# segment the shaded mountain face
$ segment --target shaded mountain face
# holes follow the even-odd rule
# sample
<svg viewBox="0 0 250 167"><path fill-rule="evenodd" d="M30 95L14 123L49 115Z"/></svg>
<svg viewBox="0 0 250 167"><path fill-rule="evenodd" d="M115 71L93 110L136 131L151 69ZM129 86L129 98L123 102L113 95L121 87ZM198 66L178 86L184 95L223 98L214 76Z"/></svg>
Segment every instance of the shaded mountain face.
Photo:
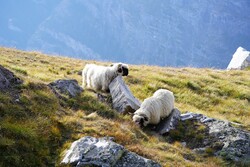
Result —
<svg viewBox="0 0 250 167"><path fill-rule="evenodd" d="M183 66L206 67L226 68L235 50L238 46L242 46L246 48L250 47L250 17L249 13L250 1L246 0L235 1L233 0L206 0L202 1L192 0L169 0L165 1L159 0L139 0L135 1L131 0L123 0L119 1L113 0L102 1L96 0L67 0L51 2L47 0L39 0L44 4L40 4L40 10L44 9L44 16L39 17L34 27L28 26L30 30L27 36L14 28L10 31L23 35L24 37L15 36L11 39L0 36L0 44L31 50L39 50L43 52L56 54L85 59L105 60L135 64L145 64L167 66ZM12 18L12 22L16 20L21 21L22 25L26 23L26 19L17 17L19 18ZM19 29L26 33L25 28ZM46 9L46 5L50 7ZM19 27L17 23L16 28Z"/></svg>

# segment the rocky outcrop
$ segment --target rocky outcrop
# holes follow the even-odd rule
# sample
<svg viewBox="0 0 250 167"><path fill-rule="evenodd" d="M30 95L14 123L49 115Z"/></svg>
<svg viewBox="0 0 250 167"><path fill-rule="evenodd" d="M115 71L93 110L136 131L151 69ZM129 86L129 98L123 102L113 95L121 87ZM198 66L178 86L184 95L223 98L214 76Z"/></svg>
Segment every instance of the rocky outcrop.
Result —
<svg viewBox="0 0 250 167"><path fill-rule="evenodd" d="M62 164L69 164L73 166L79 167L88 166L95 166L108 167L112 166L117 167L125 167L129 166L138 167L142 166L151 167L159 167L161 166L157 163L151 160L142 157L125 149L124 147L112 141L112 138L101 138L99 139L92 137L87 136L80 139L72 143L71 147L70 148L66 153L61 163Z"/></svg>
<svg viewBox="0 0 250 167"><path fill-rule="evenodd" d="M123 113L132 113L136 111L136 110L140 108L140 101L134 97L128 87L123 80L121 76L117 76L110 84L109 86L111 97L112 95L112 100L113 108L117 110L118 112Z"/></svg>
<svg viewBox="0 0 250 167"><path fill-rule="evenodd" d="M232 161L238 163L245 165L243 164L250 164L250 132L245 131L241 129L234 127L231 122L219 120L212 118L210 118L201 114L197 114L189 112L181 115L181 120L184 121L191 119L193 119L199 121L205 125L208 129L208 135L203 142L203 143L205 147L201 148L198 148L194 149L197 153L201 153L205 152L208 147L214 151L214 155L223 157L224 159Z"/></svg>
<svg viewBox="0 0 250 167"><path fill-rule="evenodd" d="M155 130L158 134L162 135L168 133L170 130L175 129L178 124L178 123L180 119L180 111L176 108L174 108L169 116L160 121L161 122L157 125L156 126Z"/></svg>
<svg viewBox="0 0 250 167"><path fill-rule="evenodd" d="M65 94L66 95L70 97L74 97L80 94L83 90L78 84L77 80L72 79L74 80L58 79L60 80L57 80L53 82L48 85L56 95L56 96L60 98L64 98Z"/></svg>
<svg viewBox="0 0 250 167"><path fill-rule="evenodd" d="M12 72L0 65L0 90L5 90L3 89L9 88L16 85L20 84L23 82L19 79L21 78L16 77L13 72Z"/></svg>

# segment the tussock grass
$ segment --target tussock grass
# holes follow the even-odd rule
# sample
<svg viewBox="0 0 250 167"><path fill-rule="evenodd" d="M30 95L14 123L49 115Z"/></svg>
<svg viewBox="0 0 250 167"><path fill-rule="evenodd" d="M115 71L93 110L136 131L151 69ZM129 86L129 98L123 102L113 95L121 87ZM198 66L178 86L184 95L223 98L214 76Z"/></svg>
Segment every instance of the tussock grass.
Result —
<svg viewBox="0 0 250 167"><path fill-rule="evenodd" d="M128 149L146 157L150 158L159 162L164 166L225 166L226 162L218 158L206 156L197 155L187 148L182 146L180 142L183 136L189 136L190 140L199 142L204 137L202 134L206 129L200 125L195 125L195 131L190 131L185 128L194 124L179 125L178 131L171 132L172 142L165 137L156 135L146 130L143 130L134 125L129 115L120 115L109 106L96 100L96 95L89 91L85 91L79 96L75 98L64 100L58 100L47 86L47 84L58 79L76 79L81 85L81 76L77 73L81 71L86 63L93 63L107 65L111 63L102 62L88 61L52 56L48 56L38 52L25 52L13 49L4 48L0 48L0 55L1 65L11 70L19 77L24 80L24 84L6 92L0 92L0 166L58 166L63 155L65 149L69 148L72 142L84 136L90 136L101 137L110 136L114 137L116 142L122 144ZM142 101L153 94L157 89L164 88L173 91L176 99L176 105L182 112L189 111L206 114L206 115L220 119L232 121L242 124L246 129L250 130L250 70L238 71L227 71L211 69L179 68L148 66L140 66L130 65L130 75L124 78L135 97ZM19 101L15 101L15 95L19 95ZM214 150L207 150L208 155Z"/></svg>

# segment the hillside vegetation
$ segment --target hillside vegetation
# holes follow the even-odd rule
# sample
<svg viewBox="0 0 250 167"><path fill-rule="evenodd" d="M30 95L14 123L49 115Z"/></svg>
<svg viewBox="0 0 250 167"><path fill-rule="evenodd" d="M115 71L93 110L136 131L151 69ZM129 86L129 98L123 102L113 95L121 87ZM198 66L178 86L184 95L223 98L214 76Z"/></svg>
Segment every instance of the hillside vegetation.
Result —
<svg viewBox="0 0 250 167"><path fill-rule="evenodd" d="M219 158L214 157L210 155L209 151L204 155L197 155L189 149L182 146L178 140L169 144L164 136L158 136L146 130L142 130L133 124L130 115L120 115L109 106L96 100L96 96L93 92L85 91L76 98L63 101L59 100L47 86L47 84L58 79L76 79L81 85L81 76L77 73L81 71L86 63L92 63L109 65L110 63L87 61L53 56L49 56L36 52L25 52L13 49L4 48L0 48L0 64L12 71L25 82L21 85L0 93L0 166L58 166L63 155L65 149L69 148L71 143L83 136L90 136L99 137L110 136L114 137L116 142L126 147L126 148L143 156L154 160L160 163L164 166L223 166L229 163ZM130 65L130 72L128 77L124 77L125 81L129 86L134 96L142 101L153 94L158 88L165 88L173 91L176 99L176 106L181 112L190 111L207 115L219 119L232 121L241 124L244 129L250 130L250 71L228 71L211 69L177 68ZM16 96L19 96L19 101L14 100Z"/></svg>

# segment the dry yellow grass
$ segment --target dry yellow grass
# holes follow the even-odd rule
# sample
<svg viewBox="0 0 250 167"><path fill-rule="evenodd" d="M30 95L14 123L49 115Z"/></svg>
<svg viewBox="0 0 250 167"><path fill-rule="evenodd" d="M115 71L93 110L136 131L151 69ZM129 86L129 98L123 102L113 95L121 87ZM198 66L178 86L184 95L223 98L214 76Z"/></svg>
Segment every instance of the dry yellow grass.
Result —
<svg viewBox="0 0 250 167"><path fill-rule="evenodd" d="M86 91L76 98L66 101L64 107L59 105L59 101L45 85L57 79L76 79L81 85L81 77L77 73L82 70L86 63L110 64L106 62L87 61L55 56L49 56L36 52L25 52L13 49L4 48L0 48L0 64L11 70L19 77L24 80L23 86L19 87L21 91L20 96L21 100L21 104L13 104L11 100L11 95L7 93L0 93L0 109L1 113L0 128L1 141L0 139L1 158L0 165L25 166L53 166L58 165L64 150L69 147L71 142L83 136L92 136L99 137L110 136L114 137L116 142L122 144L128 149L146 157L150 158L159 162L164 166L221 166L226 165L226 162L218 158L207 156L197 155L177 142L173 144L167 143L164 137L155 135L142 130L135 126L132 122L130 116L119 115L108 106L97 101L93 93ZM176 105L182 112L189 111L206 114L206 115L220 119L238 122L242 124L246 129L250 129L250 71L227 71L212 69L178 68L130 65L130 72L129 76L124 78L126 83L128 84L135 97L139 98L141 101L151 95L159 88L165 88L174 92L176 100ZM20 156L22 150L26 150L29 154ZM24 159L26 163L19 163L23 161ZM21 145L17 146L14 142Z"/></svg>

